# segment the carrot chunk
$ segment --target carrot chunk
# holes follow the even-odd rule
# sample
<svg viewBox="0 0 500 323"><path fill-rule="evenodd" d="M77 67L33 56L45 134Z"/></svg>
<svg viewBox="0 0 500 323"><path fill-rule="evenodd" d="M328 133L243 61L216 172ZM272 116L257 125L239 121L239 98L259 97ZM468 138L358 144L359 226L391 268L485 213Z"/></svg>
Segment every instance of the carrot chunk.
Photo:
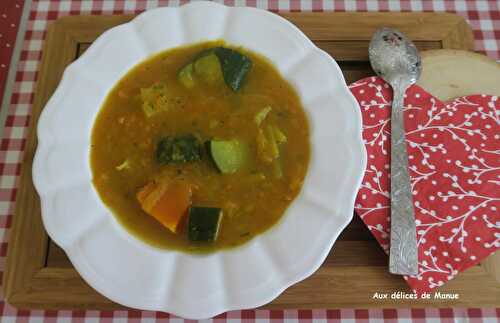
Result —
<svg viewBox="0 0 500 323"><path fill-rule="evenodd" d="M140 203L143 210L154 218L171 231L175 233L179 230L181 221L186 214L191 202L191 197L192 193L191 186L187 183L180 181L168 183L162 182L152 182L147 185L137 193L137 198Z"/></svg>

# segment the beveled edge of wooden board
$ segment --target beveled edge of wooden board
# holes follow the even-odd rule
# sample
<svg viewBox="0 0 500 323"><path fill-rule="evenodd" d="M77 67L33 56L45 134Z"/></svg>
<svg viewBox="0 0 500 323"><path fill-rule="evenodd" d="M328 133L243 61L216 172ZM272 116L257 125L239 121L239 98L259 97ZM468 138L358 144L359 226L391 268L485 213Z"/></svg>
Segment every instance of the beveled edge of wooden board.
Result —
<svg viewBox="0 0 500 323"><path fill-rule="evenodd" d="M382 26L397 28L414 41L438 41L443 42L443 48L474 50L473 33L465 18L455 14L447 13L427 13L405 12L401 13L389 12L305 12L301 13L281 12L279 15L293 23L313 41L358 41L362 40L369 41L374 31ZM96 33L100 34L104 30L129 21L136 15L96 15L64 16L51 24L63 24L67 34L76 34L80 42L92 42L95 38ZM429 25L440 27L438 28L424 28ZM353 24L353 15L357 20ZM86 26L82 32L81 26Z"/></svg>
<svg viewBox="0 0 500 323"><path fill-rule="evenodd" d="M80 43L91 42L106 29L131 20L133 15L120 16L70 16L61 18L49 26L43 50L43 54L30 125L30 129L23 164L8 252L4 283L5 296L8 302L16 306L27 308L123 308L97 293L85 283L74 269L45 267L48 239L41 222L39 201L31 180L31 169L36 143L36 133L33 126L37 123L41 110L56 87L64 69L75 57L75 47ZM355 13L363 19L353 26L353 13L282 13L315 41L368 41L374 29L382 24L398 28L411 38L417 40L440 41L445 48L472 49L472 32L462 17L449 14L419 13ZM481 289L484 298L436 303L422 301L416 302L372 302L368 296L365 300L358 294L353 294L357 287L352 285L362 281L362 287L368 284L367 277L373 277L372 286L376 286L377 291L392 290L409 290L402 279L396 279L388 274L384 267L346 267L322 268L308 280L319 279L327 272L332 271L328 277L336 277L335 282L337 297L333 306L363 308L369 307L448 306L494 306L498 304L484 296L498 294L498 288L490 285L484 280L485 271L476 266L463 274L469 279L478 279L478 285L471 287L464 283L464 279L457 279L449 283L442 291L467 289L472 296L477 287ZM291 287L273 303L265 306L269 308L299 307L304 308L331 307L333 303L311 297L300 284ZM446 26L444 29L434 28L423 30L424 25ZM328 22L318 20L320 16L331 18ZM312 295L318 295L318 287L314 287ZM338 28L338 35L332 34L333 28ZM415 30L407 26L409 21ZM357 28L360 34L353 34Z"/></svg>

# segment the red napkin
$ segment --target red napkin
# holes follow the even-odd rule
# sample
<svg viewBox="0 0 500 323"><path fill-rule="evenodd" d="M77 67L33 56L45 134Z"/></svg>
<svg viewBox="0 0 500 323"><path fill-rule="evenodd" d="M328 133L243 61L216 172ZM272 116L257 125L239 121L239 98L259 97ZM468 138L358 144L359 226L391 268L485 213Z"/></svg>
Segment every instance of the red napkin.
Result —
<svg viewBox="0 0 500 323"><path fill-rule="evenodd" d="M417 229L417 238L419 261L419 275L404 277L412 289L419 294L441 286L460 272L478 263L500 247L500 101L496 96L476 95L459 98L445 104L416 85L406 91L404 113L407 147ZM360 105L363 118L363 136L368 157L367 169L354 208L385 251L389 251L390 235L390 178L390 107L392 99L392 90L381 78L371 77L359 81L349 86Z"/></svg>

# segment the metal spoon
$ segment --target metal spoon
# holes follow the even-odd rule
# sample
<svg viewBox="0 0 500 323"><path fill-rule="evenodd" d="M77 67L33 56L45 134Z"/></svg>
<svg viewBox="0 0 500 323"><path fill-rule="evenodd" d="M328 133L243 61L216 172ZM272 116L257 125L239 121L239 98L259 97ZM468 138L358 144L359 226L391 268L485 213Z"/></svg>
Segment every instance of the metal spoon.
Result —
<svg viewBox="0 0 500 323"><path fill-rule="evenodd" d="M421 74L421 59L415 45L400 32L389 28L383 28L376 31L371 40L369 47L369 56L371 65L376 74L383 78L393 89L393 98L391 116L391 235L389 267L390 272L394 274L413 275L418 274L418 255L417 250L415 216L413 205L412 194L408 165L408 157L406 148L403 113L403 103L405 90L417 81Z"/></svg>

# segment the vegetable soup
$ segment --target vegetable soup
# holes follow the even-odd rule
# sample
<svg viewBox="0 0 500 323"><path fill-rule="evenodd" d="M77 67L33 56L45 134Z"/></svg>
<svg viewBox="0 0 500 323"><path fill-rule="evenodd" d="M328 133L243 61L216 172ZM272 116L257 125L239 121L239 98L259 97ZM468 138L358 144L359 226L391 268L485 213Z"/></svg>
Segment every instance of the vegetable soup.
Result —
<svg viewBox="0 0 500 323"><path fill-rule="evenodd" d="M277 223L300 190L307 171L310 155L309 125L298 95L267 59L246 49L233 47L221 41L214 41L177 48L160 53L139 64L126 74L109 93L97 117L92 131L91 164L94 185L104 203L111 209L118 220L129 232L157 248L207 252L240 245Z"/></svg>

